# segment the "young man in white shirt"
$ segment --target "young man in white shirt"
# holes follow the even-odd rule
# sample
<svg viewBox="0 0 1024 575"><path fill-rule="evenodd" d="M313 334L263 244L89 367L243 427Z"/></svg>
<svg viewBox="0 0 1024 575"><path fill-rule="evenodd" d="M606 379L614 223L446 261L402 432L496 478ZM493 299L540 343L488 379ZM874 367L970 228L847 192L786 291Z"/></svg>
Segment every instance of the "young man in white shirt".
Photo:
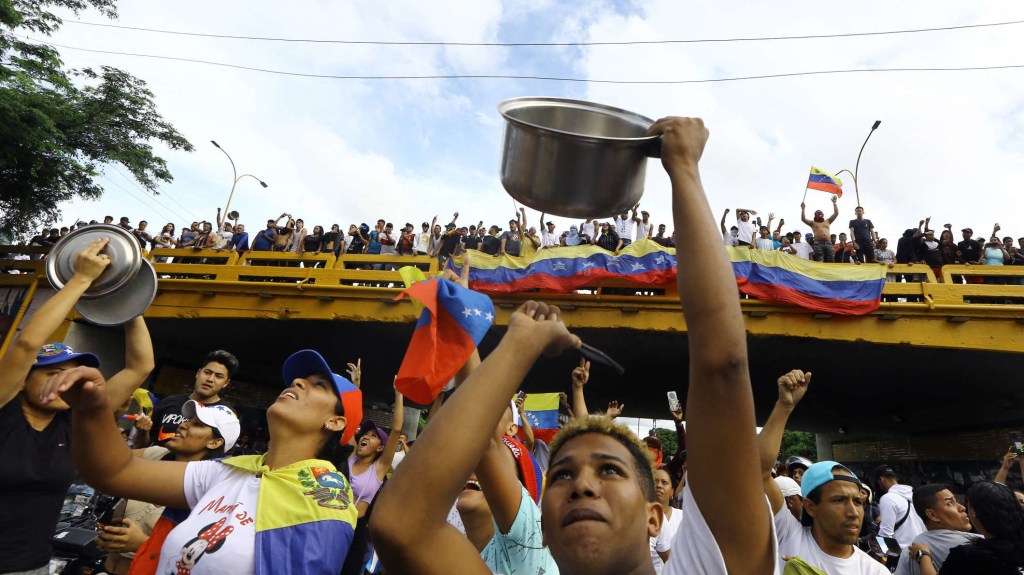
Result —
<svg viewBox="0 0 1024 575"><path fill-rule="evenodd" d="M627 246L632 242L633 236L634 224L638 219L636 216L639 203L632 208L632 218L626 211L619 215L615 215L613 218L615 226L615 230L622 242L623 247Z"/></svg>
<svg viewBox="0 0 1024 575"><path fill-rule="evenodd" d="M800 485L803 504L801 519L797 520L787 507L781 489L771 476L771 470L780 447L785 424L796 405L803 397L811 380L811 374L797 369L779 377L777 382L779 393L777 403L758 437L763 484L772 509L779 546L779 566L781 571L785 566L784 557L801 561L830 575L885 575L890 571L856 546L863 522L864 502L859 479L845 467L834 461L824 461L811 465L802 476Z"/></svg>
<svg viewBox="0 0 1024 575"><path fill-rule="evenodd" d="M738 229L738 245L743 246L752 246L757 233L757 225L751 220L751 216L756 215L756 211L747 209L737 208L736 212L737 218L736 225Z"/></svg>
<svg viewBox="0 0 1024 575"><path fill-rule="evenodd" d="M560 246L559 236L555 232L555 223L550 220L546 222L544 220L544 214L541 214L540 220L541 228L541 249Z"/></svg>
<svg viewBox="0 0 1024 575"><path fill-rule="evenodd" d="M926 531L925 525L921 518L914 512L912 504L913 490L912 486L899 484L895 471L887 465L881 465L875 469L873 474L882 495L879 501L880 520L879 529L879 536L893 538L897 541L901 549L905 549L909 547L916 537Z"/></svg>

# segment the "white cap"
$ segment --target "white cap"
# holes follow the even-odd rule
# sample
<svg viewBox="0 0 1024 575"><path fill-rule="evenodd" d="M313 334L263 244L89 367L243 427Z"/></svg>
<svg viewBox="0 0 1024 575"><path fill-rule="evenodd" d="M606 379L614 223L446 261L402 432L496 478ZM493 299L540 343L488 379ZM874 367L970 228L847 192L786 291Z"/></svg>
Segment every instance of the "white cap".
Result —
<svg viewBox="0 0 1024 575"><path fill-rule="evenodd" d="M223 405L204 405L190 399L182 407L182 416L188 420L196 418L204 424L216 429L225 442L224 447L225 452L233 447L240 434L240 422L234 411Z"/></svg>
<svg viewBox="0 0 1024 575"><path fill-rule="evenodd" d="M774 477L774 480L779 487L784 497L795 496L801 496L801 489L800 485L796 483L796 481L789 477L785 476Z"/></svg>

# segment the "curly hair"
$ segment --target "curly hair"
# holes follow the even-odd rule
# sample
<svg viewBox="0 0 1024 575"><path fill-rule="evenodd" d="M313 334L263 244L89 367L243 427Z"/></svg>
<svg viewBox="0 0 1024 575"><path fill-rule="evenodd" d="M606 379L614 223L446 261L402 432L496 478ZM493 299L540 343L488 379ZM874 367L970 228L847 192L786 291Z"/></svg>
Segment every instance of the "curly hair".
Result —
<svg viewBox="0 0 1024 575"><path fill-rule="evenodd" d="M551 442L550 449L549 461L555 461L558 452L571 440L586 434L599 434L611 438L627 449L632 457L634 466L638 475L638 484L646 500L650 502L655 502L653 471L653 460L649 451L630 429L606 416L590 416L587 418L574 420L562 428Z"/></svg>
<svg viewBox="0 0 1024 575"><path fill-rule="evenodd" d="M987 531L997 539L1015 543L1019 546L1024 546L1024 512L1010 488L1004 485L989 481L981 481L970 486L967 496L969 504L977 518Z"/></svg>

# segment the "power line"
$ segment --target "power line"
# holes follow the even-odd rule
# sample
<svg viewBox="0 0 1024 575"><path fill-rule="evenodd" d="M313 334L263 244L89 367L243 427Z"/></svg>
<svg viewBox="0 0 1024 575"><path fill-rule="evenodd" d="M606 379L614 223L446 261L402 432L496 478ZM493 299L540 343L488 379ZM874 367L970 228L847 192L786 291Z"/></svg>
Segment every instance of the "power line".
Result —
<svg viewBox="0 0 1024 575"><path fill-rule="evenodd" d="M622 80L523 75L444 74L430 75L340 75L305 73L261 68L220 62L178 57L83 48L42 41L37 39L18 36L24 39L37 42L64 49L95 53L136 57L192 63L294 77L349 80L442 80L465 79L491 80L495 79L508 80L525 80L604 84L645 85L677 85L727 82L838 74L896 72L950 72L996 70L1024 68L1024 64L951 67L912 67L845 69L824 70L698 79L676 80Z"/></svg>
<svg viewBox="0 0 1024 575"><path fill-rule="evenodd" d="M145 205L148 208L156 212L165 217L167 217L167 213L152 205L136 195L126 188L122 186L105 174L100 174L103 178L129 195L134 199ZM173 218L168 218L169 220L173 220Z"/></svg>
<svg viewBox="0 0 1024 575"><path fill-rule="evenodd" d="M635 41L575 42L477 42L342 40L253 36L204 33L150 28L73 20L68 20L64 22L81 25L173 35L222 39L300 43L356 45L431 46L494 47L572 47L683 44L774 41L863 37L949 31L1005 26L1023 24L1024 20L913 29L845 33L779 36L661 40Z"/></svg>
<svg viewBox="0 0 1024 575"><path fill-rule="evenodd" d="M111 168L123 178L141 191L147 194L151 194L151 192L143 187L133 178L125 174L112 164L106 165ZM187 212L192 217L193 221L200 220L201 219L170 195L158 192L159 195L172 201ZM157 196L149 196L155 201L180 216L181 213L161 202L155 197Z"/></svg>

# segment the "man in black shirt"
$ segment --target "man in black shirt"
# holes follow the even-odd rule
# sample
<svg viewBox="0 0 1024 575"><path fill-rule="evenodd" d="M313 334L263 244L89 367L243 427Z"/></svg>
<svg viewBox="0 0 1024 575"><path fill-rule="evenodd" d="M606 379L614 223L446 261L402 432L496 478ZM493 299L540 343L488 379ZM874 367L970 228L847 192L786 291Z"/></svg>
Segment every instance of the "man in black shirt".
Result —
<svg viewBox="0 0 1024 575"><path fill-rule="evenodd" d="M863 218L864 210L861 206L855 207L855 218L849 222L850 238L854 240L856 247L858 260L867 263L874 263L874 244L877 240L877 235L874 231L874 226L870 219Z"/></svg>
<svg viewBox="0 0 1024 575"><path fill-rule="evenodd" d="M959 242L957 245L967 264L981 264L983 259L983 249L979 242L973 239L973 229L969 227L962 229L963 241Z"/></svg>
<svg viewBox="0 0 1024 575"><path fill-rule="evenodd" d="M477 226L471 225L469 228L468 234L463 241L464 247L466 249L479 249L480 245L482 241L482 237L477 232ZM482 229L482 221L480 226Z"/></svg>
<svg viewBox="0 0 1024 575"><path fill-rule="evenodd" d="M499 235L502 229L497 226L493 225L489 229L488 235L484 236L481 241L481 251L489 255L496 256L500 249L500 239Z"/></svg>
<svg viewBox="0 0 1024 575"><path fill-rule="evenodd" d="M170 395L162 399L155 408L152 418L154 427L153 440L156 445L163 445L174 436L179 425L183 422L182 407L189 399L194 400L206 406L224 403L220 394L230 383L231 379L240 366L236 356L226 351L218 350L208 353L202 367L196 371L193 393L189 394Z"/></svg>

